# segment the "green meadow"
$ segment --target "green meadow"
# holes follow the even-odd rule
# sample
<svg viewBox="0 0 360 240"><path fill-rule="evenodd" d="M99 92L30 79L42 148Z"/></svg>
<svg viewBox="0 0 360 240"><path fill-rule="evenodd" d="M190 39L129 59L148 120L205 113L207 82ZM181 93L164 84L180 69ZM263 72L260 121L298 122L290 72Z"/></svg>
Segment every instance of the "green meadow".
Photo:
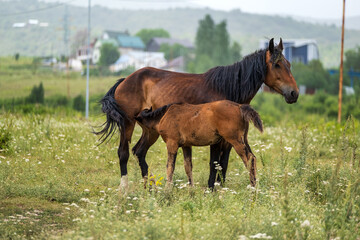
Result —
<svg viewBox="0 0 360 240"><path fill-rule="evenodd" d="M104 122L105 117L100 114L100 107L96 102L115 82L118 76L104 77L91 77L90 92L92 102L90 118L86 120L82 112L72 108L72 102L75 96L85 93L85 78L77 73L62 73L40 68L33 72L31 59L24 59L19 62L9 59L0 58L0 99L2 103L0 113L0 238L5 239L360 239L360 201L359 112L356 98L344 97L343 121L340 125L336 121L337 97L321 93L311 96L300 96L296 104L288 106L279 94L259 93L252 103L264 121L264 134L260 133L250 124L249 143L257 158L257 184L255 188L250 187L249 174L240 159L232 149L225 185L216 185L214 192L206 188L209 171L209 147L193 147L193 170L195 186L189 187L184 169L182 151L178 152L172 192L165 190L166 161L167 155L165 144L160 138L150 149L147 156L147 162L156 181L156 185L144 189L137 159L131 154L128 162L129 190L127 194L119 193L120 175L117 151L120 136L116 133L109 142L100 145L92 130ZM44 86L46 101L26 106L27 112L23 106L8 107L11 99L24 99L20 101L13 100L14 104L24 103L32 88L41 82ZM48 105L49 99L59 95L66 97L68 101L60 106ZM137 126L130 147L135 145L141 134L141 129Z"/></svg>

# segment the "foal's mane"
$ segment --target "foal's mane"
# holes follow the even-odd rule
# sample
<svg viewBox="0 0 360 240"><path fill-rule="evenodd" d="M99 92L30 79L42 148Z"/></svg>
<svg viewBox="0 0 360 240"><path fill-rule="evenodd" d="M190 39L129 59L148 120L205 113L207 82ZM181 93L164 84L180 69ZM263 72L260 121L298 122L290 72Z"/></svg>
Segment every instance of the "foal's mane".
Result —
<svg viewBox="0 0 360 240"><path fill-rule="evenodd" d="M204 73L206 84L212 89L225 95L227 99L239 103L247 103L252 99L265 80L266 72L266 53L267 49L262 49L244 57L242 60L231 65L225 66L218 66L211 69Z"/></svg>
<svg viewBox="0 0 360 240"><path fill-rule="evenodd" d="M139 121L140 122L142 122L142 120L155 121L160 121L160 120L167 111L170 106L174 104L169 104L152 111L152 107L151 109L146 109L141 112L135 119Z"/></svg>

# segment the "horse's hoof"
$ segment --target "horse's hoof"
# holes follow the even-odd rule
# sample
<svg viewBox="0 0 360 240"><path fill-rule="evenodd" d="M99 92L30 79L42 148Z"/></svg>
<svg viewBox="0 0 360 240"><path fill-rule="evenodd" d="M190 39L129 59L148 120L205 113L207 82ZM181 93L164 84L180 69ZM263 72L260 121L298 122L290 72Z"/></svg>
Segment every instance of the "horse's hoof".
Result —
<svg viewBox="0 0 360 240"><path fill-rule="evenodd" d="M125 175L121 177L120 189L120 193L125 195L126 194L128 193L128 177L129 176Z"/></svg>

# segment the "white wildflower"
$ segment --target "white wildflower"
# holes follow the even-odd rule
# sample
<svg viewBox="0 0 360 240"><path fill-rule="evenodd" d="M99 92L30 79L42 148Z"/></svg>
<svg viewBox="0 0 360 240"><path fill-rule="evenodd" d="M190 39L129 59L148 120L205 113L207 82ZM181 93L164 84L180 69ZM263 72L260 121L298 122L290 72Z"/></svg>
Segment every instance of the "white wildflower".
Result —
<svg viewBox="0 0 360 240"><path fill-rule="evenodd" d="M305 228L306 227L310 227L310 221L309 220L305 220L302 224L301 222L301 227Z"/></svg>
<svg viewBox="0 0 360 240"><path fill-rule="evenodd" d="M73 203L69 206L72 206L78 208L80 207L75 203Z"/></svg>
<svg viewBox="0 0 360 240"><path fill-rule="evenodd" d="M279 224L276 222L271 222L271 226L277 226Z"/></svg>
<svg viewBox="0 0 360 240"><path fill-rule="evenodd" d="M292 150L292 147L286 147L285 145L284 149L289 152L293 151Z"/></svg>
<svg viewBox="0 0 360 240"><path fill-rule="evenodd" d="M84 192L90 192L90 190L88 189L84 189Z"/></svg>
<svg viewBox="0 0 360 240"><path fill-rule="evenodd" d="M272 238L271 236L267 236L267 234L265 233L258 233L255 235L250 236L250 238L255 239L272 239Z"/></svg>
<svg viewBox="0 0 360 240"><path fill-rule="evenodd" d="M29 162L29 159L25 159L25 162Z"/></svg>

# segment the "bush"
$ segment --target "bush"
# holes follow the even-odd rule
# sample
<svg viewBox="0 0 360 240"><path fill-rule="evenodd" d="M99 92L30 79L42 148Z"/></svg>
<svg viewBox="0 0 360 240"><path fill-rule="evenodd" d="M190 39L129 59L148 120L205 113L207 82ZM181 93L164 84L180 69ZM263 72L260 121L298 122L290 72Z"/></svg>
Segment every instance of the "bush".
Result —
<svg viewBox="0 0 360 240"><path fill-rule="evenodd" d="M34 85L30 94L27 98L27 102L30 103L44 103L44 90L42 82L41 82L37 88L36 84L35 87Z"/></svg>
<svg viewBox="0 0 360 240"><path fill-rule="evenodd" d="M54 107L61 106L67 106L69 102L68 98L66 96L60 95L56 95L51 97L50 97L46 99L46 105Z"/></svg>
<svg viewBox="0 0 360 240"><path fill-rule="evenodd" d="M81 111L81 112L85 111L85 103L86 105L84 97L82 95L78 95L78 96L74 98L73 103L73 109L78 110L76 111Z"/></svg>
<svg viewBox="0 0 360 240"><path fill-rule="evenodd" d="M0 127L0 150L8 150L10 146L11 137L11 133L9 129L9 125L7 126L6 127L5 125Z"/></svg>

